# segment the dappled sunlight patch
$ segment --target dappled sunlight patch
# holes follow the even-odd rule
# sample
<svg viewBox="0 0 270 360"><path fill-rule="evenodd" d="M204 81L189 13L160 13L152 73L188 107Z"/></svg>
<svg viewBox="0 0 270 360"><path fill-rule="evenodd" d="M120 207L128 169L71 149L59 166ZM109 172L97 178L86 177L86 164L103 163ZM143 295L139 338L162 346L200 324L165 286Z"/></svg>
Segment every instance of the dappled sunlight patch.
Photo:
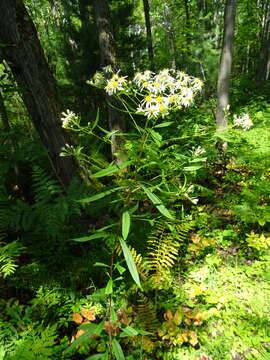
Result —
<svg viewBox="0 0 270 360"><path fill-rule="evenodd" d="M256 359L261 353L262 359L266 359L269 353L270 327L269 309L270 289L269 279L264 278L265 271L269 273L269 260L258 260L251 263L238 265L235 259L235 263L230 265L226 263L221 264L215 267L215 271L210 271L209 265L198 264L189 272L185 286L191 299L199 300L202 303L215 305L218 317L211 317L207 322L205 329L201 329L200 336L202 349L208 349L213 357L215 353L213 347L227 344L227 356L225 349L223 349L224 359ZM207 334L211 337L210 344ZM217 354L217 359L222 359Z"/></svg>

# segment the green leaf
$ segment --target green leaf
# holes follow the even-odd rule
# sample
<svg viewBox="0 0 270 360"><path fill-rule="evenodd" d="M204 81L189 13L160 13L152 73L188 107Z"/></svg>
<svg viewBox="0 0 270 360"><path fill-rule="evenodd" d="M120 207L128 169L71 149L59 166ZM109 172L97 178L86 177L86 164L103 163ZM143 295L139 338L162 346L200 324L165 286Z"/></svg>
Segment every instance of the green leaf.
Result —
<svg viewBox="0 0 270 360"><path fill-rule="evenodd" d="M184 171L195 171L203 167L203 165L191 165L193 166L188 166L183 168Z"/></svg>
<svg viewBox="0 0 270 360"><path fill-rule="evenodd" d="M161 214L162 214L166 217L172 220L174 220L174 218L170 213L166 207L165 207L160 199L148 189L146 187L142 186L142 188L148 197L151 201L156 207Z"/></svg>
<svg viewBox="0 0 270 360"><path fill-rule="evenodd" d="M128 211L124 211L126 212L123 212L122 217L122 235L124 240L126 240L128 236L130 227L130 215Z"/></svg>
<svg viewBox="0 0 270 360"><path fill-rule="evenodd" d="M131 337L136 336L140 333L137 330L129 326L126 326L122 331L120 335L120 337Z"/></svg>
<svg viewBox="0 0 270 360"><path fill-rule="evenodd" d="M119 281L124 279L122 278L124 277L120 276L116 278L115 277L114 281Z"/></svg>
<svg viewBox="0 0 270 360"><path fill-rule="evenodd" d="M131 161L127 161L117 165L112 165L106 168L101 170L96 173L91 175L91 178L98 178L111 175L112 174L130 165L131 163Z"/></svg>
<svg viewBox="0 0 270 360"><path fill-rule="evenodd" d="M83 199L79 200L78 201L78 202L83 203L89 203L100 199L105 197L122 188L124 187L116 187L95 195L88 198Z"/></svg>
<svg viewBox="0 0 270 360"><path fill-rule="evenodd" d="M128 268L133 279L138 286L141 287L139 276L136 265L134 261L133 256L126 243L120 236L119 238L120 244L122 248L123 252Z"/></svg>
<svg viewBox="0 0 270 360"><path fill-rule="evenodd" d="M88 236L72 239L71 239L72 241L81 242L85 242L100 238L106 238L110 236L110 234L108 233L102 232L104 233L96 233Z"/></svg>
<svg viewBox="0 0 270 360"><path fill-rule="evenodd" d="M207 157L203 157L201 158L197 158L189 161L189 163L194 163L203 162L207 161Z"/></svg>
<svg viewBox="0 0 270 360"><path fill-rule="evenodd" d="M152 129L149 129L149 133L150 133L155 143L159 146L161 146L162 136L157 132Z"/></svg>
<svg viewBox="0 0 270 360"><path fill-rule="evenodd" d="M81 344L84 340L89 338L91 335L95 334L100 335L100 334L103 329L104 325L104 321L100 322L102 323L96 324L89 324L88 331L75 340L64 352L64 354L70 353L72 349L73 349L79 344Z"/></svg>
<svg viewBox="0 0 270 360"><path fill-rule="evenodd" d="M164 122L159 124L153 127L156 128L161 128L170 126L170 125L174 123L171 121L167 122Z"/></svg>
<svg viewBox="0 0 270 360"><path fill-rule="evenodd" d="M98 262L97 262L92 266L99 267L108 267L109 269L110 266L104 263Z"/></svg>
<svg viewBox="0 0 270 360"><path fill-rule="evenodd" d="M139 202L137 202L136 205L134 205L131 209L130 207L129 213L131 214L135 213L138 209L139 205Z"/></svg>
<svg viewBox="0 0 270 360"><path fill-rule="evenodd" d="M119 264L117 263L116 262L115 267L118 271L120 274L121 275L127 270Z"/></svg>
<svg viewBox="0 0 270 360"><path fill-rule="evenodd" d="M114 338L112 341L112 349L113 353L116 358L116 360L125 360L124 354L121 347L120 343Z"/></svg>
<svg viewBox="0 0 270 360"><path fill-rule="evenodd" d="M105 290L105 294L108 295L112 294L113 290L113 280L111 279L110 278L106 286Z"/></svg>
<svg viewBox="0 0 270 360"><path fill-rule="evenodd" d="M258 219L258 223L260 226L264 226L266 222L265 221L264 219Z"/></svg>
<svg viewBox="0 0 270 360"><path fill-rule="evenodd" d="M152 334L154 333L143 330L137 330L139 335L143 335L141 336L148 335L154 335Z"/></svg>
<svg viewBox="0 0 270 360"><path fill-rule="evenodd" d="M95 130L94 129L97 125L99 121L100 116L99 107L97 110L96 118L93 125L92 124L91 131Z"/></svg>

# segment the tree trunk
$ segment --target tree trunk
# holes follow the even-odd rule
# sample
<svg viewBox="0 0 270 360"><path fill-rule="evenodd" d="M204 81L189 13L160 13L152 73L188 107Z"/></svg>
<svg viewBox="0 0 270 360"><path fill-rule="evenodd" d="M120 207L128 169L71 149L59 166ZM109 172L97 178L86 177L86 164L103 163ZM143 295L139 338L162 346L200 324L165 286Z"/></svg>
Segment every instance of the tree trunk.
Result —
<svg viewBox="0 0 270 360"><path fill-rule="evenodd" d="M258 58L257 71L257 80L260 81L266 81L268 77L268 62L270 54L270 4L269 0L264 4L264 6L263 25L261 35L261 45L259 54Z"/></svg>
<svg viewBox="0 0 270 360"><path fill-rule="evenodd" d="M153 46L151 29L150 14L149 4L148 0L143 0L145 22L147 37L148 57L149 55L150 69L153 70L154 68L154 59Z"/></svg>
<svg viewBox="0 0 270 360"><path fill-rule="evenodd" d="M11 69L14 77L21 89L23 98L27 109L43 144L48 150L52 165L57 176L62 185L66 186L70 181L74 172L74 166L71 158L63 157L58 156L67 142L67 138L60 124L61 108L54 79L50 71L40 44L35 27L21 0L0 0L0 42L4 44L3 51L3 55Z"/></svg>
<svg viewBox="0 0 270 360"><path fill-rule="evenodd" d="M186 60L187 64L191 62L189 60L191 56L190 46L191 46L192 39L190 33L191 33L190 14L189 5L188 0L184 0L185 15L186 19L185 24L185 29L186 47Z"/></svg>
<svg viewBox="0 0 270 360"><path fill-rule="evenodd" d="M236 0L227 0L225 9L224 28L223 39L222 52L220 62L218 78L217 93L217 103L216 123L218 128L227 126L227 120L225 114L226 109L228 108L229 102L229 81L231 70L234 32L236 9Z"/></svg>
<svg viewBox="0 0 270 360"><path fill-rule="evenodd" d="M176 69L177 57L177 55L175 37L173 26L171 21L172 19L172 12L169 6L167 7L163 7L163 16L167 26L165 28L165 32L167 39L167 40L169 47L169 54L170 64L172 69Z"/></svg>
<svg viewBox="0 0 270 360"><path fill-rule="evenodd" d="M111 66L114 72L116 69L116 53L114 40L111 29L109 14L109 9L107 0L94 0L94 4L95 16L99 40L99 44L101 61L101 67ZM109 125L110 131L115 131L117 135L112 135L111 140L111 150L112 154L115 158L117 163L121 163L123 161L122 150L123 138L117 134L124 133L124 121L122 113L109 106L112 105L116 108L118 105L113 97L106 94L106 101L108 105L108 109Z"/></svg>

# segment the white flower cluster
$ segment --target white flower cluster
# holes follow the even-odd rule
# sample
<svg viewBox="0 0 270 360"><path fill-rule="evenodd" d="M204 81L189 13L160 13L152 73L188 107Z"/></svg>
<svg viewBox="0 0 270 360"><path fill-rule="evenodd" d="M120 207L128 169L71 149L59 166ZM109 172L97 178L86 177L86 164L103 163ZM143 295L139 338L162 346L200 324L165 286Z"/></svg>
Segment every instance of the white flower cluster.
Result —
<svg viewBox="0 0 270 360"><path fill-rule="evenodd" d="M73 122L78 120L78 116L73 112L67 109L66 112L62 112L62 118L61 116L62 126L64 128L68 128Z"/></svg>
<svg viewBox="0 0 270 360"><path fill-rule="evenodd" d="M196 147L191 148L193 149L193 154L196 158L197 157L207 152L206 151L206 150L200 146Z"/></svg>
<svg viewBox="0 0 270 360"><path fill-rule="evenodd" d="M168 115L169 111L175 109L179 109L184 106L185 107L189 106L194 101L194 95L202 89L203 83L200 79L189 76L183 72L172 69L165 69L156 74L150 71L146 71L142 73L137 73L134 78L133 81L140 91L144 93L144 97L137 109L137 113L147 116L149 118L161 116L162 117Z"/></svg>
<svg viewBox="0 0 270 360"><path fill-rule="evenodd" d="M246 130L250 129L253 125L253 123L249 115L250 114L244 113L239 116L235 115L234 114L233 121L234 125L240 127L241 127L245 130Z"/></svg>
<svg viewBox="0 0 270 360"><path fill-rule="evenodd" d="M147 116L149 118L154 118L159 116L163 117L169 114L169 110L178 109L189 106L194 100L194 96L202 89L203 83L200 79L188 76L186 73L172 69L164 69L156 74L148 70L135 75L132 81L127 81L127 76L120 76L118 72L106 81L102 73L98 73L94 76L93 80L88 83L97 87L104 87L109 96L125 91L128 95L132 91L137 103L136 113Z"/></svg>
<svg viewBox="0 0 270 360"><path fill-rule="evenodd" d="M107 80L107 84L105 87L106 92L111 96L112 95L119 91L125 90L125 86L127 83L126 76L119 76L118 72L111 77L111 79Z"/></svg>

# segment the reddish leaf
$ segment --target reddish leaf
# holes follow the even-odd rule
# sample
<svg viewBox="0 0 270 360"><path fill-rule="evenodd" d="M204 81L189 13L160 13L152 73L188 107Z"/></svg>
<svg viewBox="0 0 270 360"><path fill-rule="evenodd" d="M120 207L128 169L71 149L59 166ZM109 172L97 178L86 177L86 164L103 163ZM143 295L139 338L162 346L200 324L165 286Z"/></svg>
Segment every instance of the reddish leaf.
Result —
<svg viewBox="0 0 270 360"><path fill-rule="evenodd" d="M83 320L82 316L78 313L73 313L72 316L73 321L77 324L81 324L83 321Z"/></svg>

